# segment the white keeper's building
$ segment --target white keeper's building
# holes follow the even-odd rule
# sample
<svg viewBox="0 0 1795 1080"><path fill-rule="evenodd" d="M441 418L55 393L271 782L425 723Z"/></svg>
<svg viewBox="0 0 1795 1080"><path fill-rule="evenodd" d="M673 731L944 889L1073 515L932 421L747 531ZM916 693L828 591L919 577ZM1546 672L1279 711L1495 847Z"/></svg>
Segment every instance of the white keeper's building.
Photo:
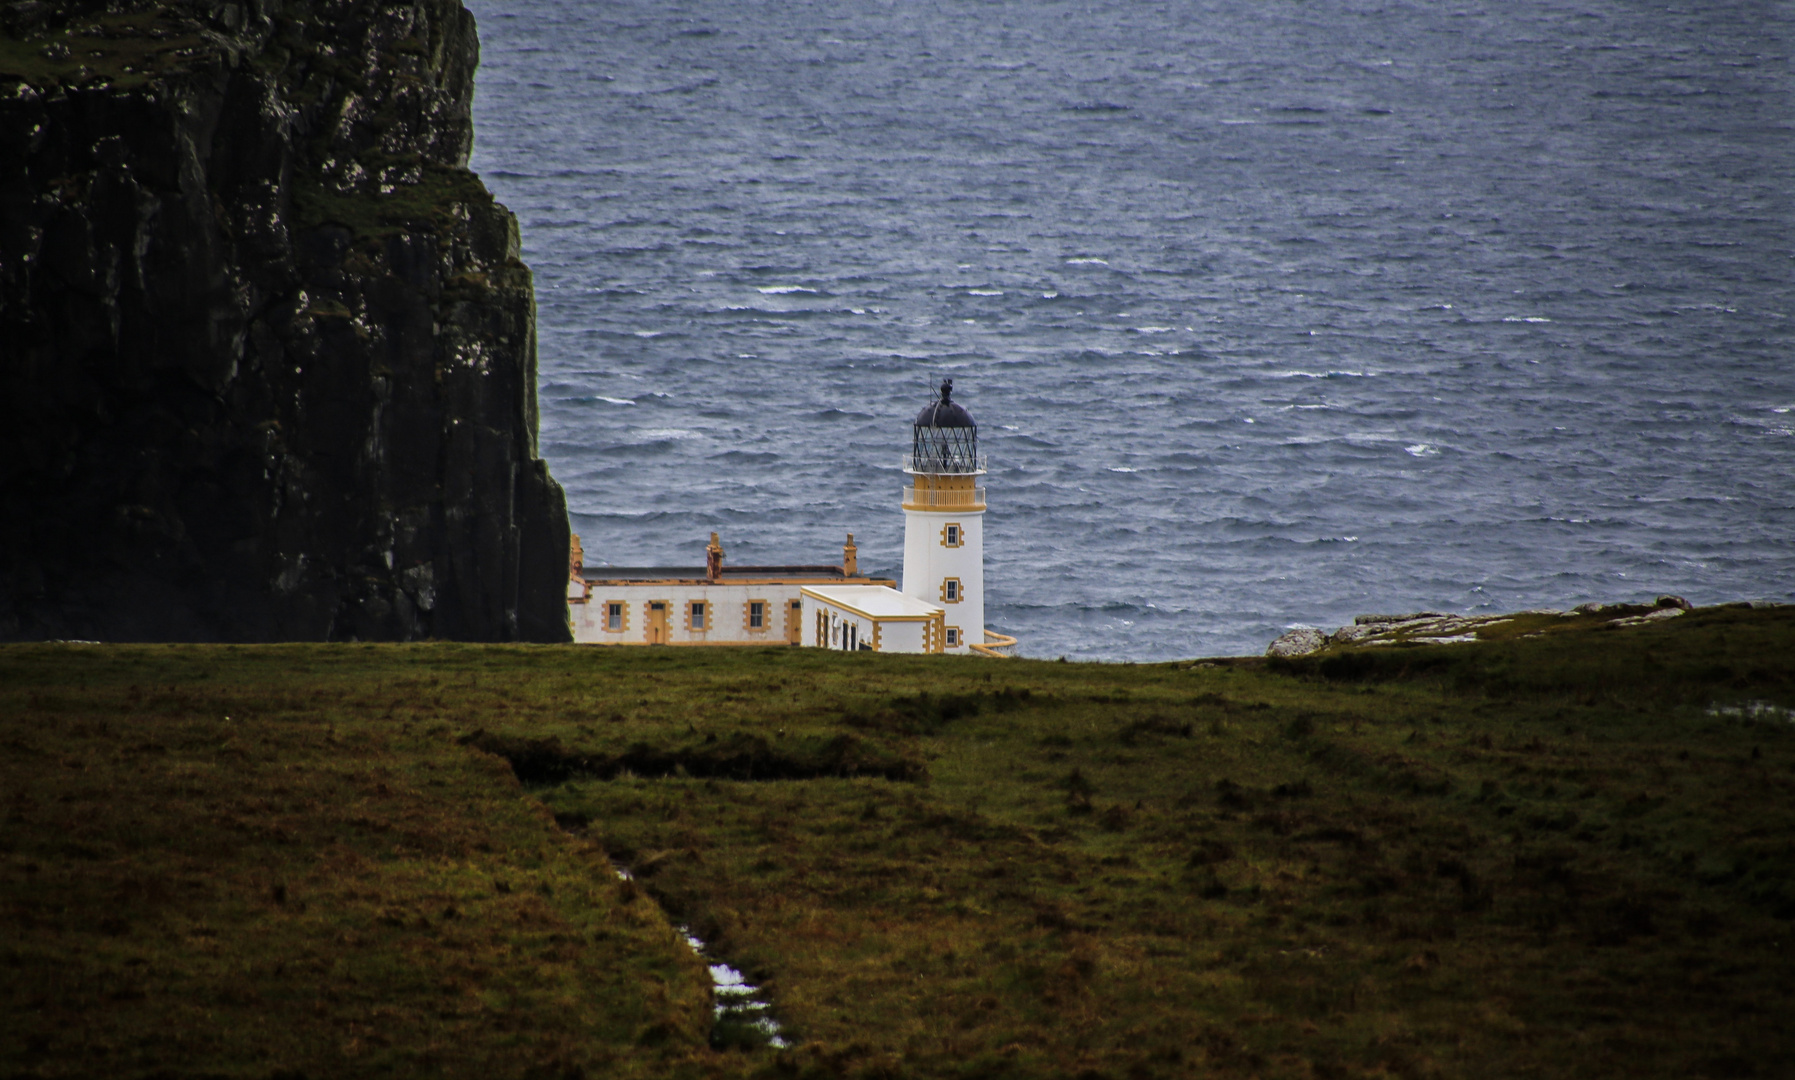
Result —
<svg viewBox="0 0 1795 1080"><path fill-rule="evenodd" d="M911 453L905 458L902 504L906 520L902 585L859 575L853 535L849 533L841 565L726 567L718 534L712 534L704 569L585 567L579 537L574 537L569 592L570 616L575 642L596 644L717 645L790 644L850 651L996 654L1016 641L984 627L983 526L987 464L978 447L977 425L963 407L952 401L952 380L943 381L938 398L923 409L913 424Z"/></svg>

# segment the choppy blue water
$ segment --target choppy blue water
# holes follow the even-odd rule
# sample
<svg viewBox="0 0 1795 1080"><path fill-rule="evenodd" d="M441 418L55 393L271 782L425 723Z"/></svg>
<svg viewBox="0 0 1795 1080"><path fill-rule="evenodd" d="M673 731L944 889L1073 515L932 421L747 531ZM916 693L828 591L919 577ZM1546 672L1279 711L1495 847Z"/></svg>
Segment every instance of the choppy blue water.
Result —
<svg viewBox="0 0 1795 1080"><path fill-rule="evenodd" d="M699 564L709 531L721 531L731 562L830 561L852 529L865 566L896 571L902 548L899 459L932 382L951 375L990 452L987 578L991 626L1020 637L1025 655L1134 660L1255 652L1290 624L1337 625L1364 611L1493 611L1680 593L1692 600L1795 599L1795 182L1795 5L1547 0L1460 3L1088 2L756 3L715 0L469 0L482 29L474 167L517 216L538 289L543 451L566 490L590 561Z"/></svg>

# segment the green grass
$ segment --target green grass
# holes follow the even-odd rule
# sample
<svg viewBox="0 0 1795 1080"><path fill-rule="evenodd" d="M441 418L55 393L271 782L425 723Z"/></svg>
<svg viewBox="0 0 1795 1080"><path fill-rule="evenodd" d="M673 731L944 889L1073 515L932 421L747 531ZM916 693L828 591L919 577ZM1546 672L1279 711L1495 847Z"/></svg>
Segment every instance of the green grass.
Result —
<svg viewBox="0 0 1795 1080"><path fill-rule="evenodd" d="M1108 665L837 654L812 650L640 650L453 646L113 647L17 646L0 649L0 783L7 799L0 845L0 1073L338 1075L431 1071L490 1075L1211 1076L1773 1076L1795 1051L1790 941L1795 905L1795 610L1705 609L1662 624L1604 631L1598 619L1561 620L1474 645L1346 650L1297 661ZM673 937L670 919L686 923L769 991L793 1050L710 1050L704 972Z"/></svg>

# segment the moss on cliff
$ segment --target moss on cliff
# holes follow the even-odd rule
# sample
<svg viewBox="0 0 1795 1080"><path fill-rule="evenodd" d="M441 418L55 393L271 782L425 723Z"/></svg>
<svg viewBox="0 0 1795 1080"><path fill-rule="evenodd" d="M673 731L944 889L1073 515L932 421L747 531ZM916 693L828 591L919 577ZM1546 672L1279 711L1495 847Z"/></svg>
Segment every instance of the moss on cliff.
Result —
<svg viewBox="0 0 1795 1080"><path fill-rule="evenodd" d="M565 640L566 519L562 495L536 454L534 299L512 218L466 168L477 43L471 16L454 0L388 6L365 0L300 0L280 5L152 2L7 5L0 20L0 139L21 151L0 161L0 331L11 344L0 388L0 636L129 639L451 638Z"/></svg>

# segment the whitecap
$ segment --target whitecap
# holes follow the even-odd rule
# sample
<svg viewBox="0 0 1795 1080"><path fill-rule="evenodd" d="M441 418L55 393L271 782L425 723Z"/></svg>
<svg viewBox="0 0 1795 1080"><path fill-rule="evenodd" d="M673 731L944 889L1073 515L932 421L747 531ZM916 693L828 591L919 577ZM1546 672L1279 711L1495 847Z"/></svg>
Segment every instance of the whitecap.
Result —
<svg viewBox="0 0 1795 1080"><path fill-rule="evenodd" d="M640 331L633 331L631 335L641 338L652 338L660 336L665 332L661 331Z"/></svg>
<svg viewBox="0 0 1795 1080"><path fill-rule="evenodd" d="M1094 257L1074 257L1064 260L1069 265L1098 265L1107 266L1110 264L1106 260Z"/></svg>
<svg viewBox="0 0 1795 1080"><path fill-rule="evenodd" d="M634 400L617 398L599 395L596 400L618 405L634 406L638 403Z"/></svg>
<svg viewBox="0 0 1795 1080"><path fill-rule="evenodd" d="M1551 318L1535 316L1506 316L1501 320L1506 323L1527 323L1534 324L1551 322Z"/></svg>
<svg viewBox="0 0 1795 1080"><path fill-rule="evenodd" d="M1061 295L1056 291L1051 291L1047 292L1043 292L1040 296L1044 299L1054 299L1059 297Z"/></svg>
<svg viewBox="0 0 1795 1080"><path fill-rule="evenodd" d="M692 439L701 437L699 433L684 429L662 428L641 430L638 434L643 438L655 441Z"/></svg>
<svg viewBox="0 0 1795 1080"><path fill-rule="evenodd" d="M1352 377L1372 377L1375 373L1360 371L1338 370L1323 372L1313 372L1295 370L1269 373L1275 378L1311 378Z"/></svg>
<svg viewBox="0 0 1795 1080"><path fill-rule="evenodd" d="M764 295L782 295L798 293L817 294L819 290L800 286L782 285L776 286L757 287L757 291Z"/></svg>
<svg viewBox="0 0 1795 1080"><path fill-rule="evenodd" d="M968 289L968 295L989 297L1005 295L1002 290L980 289Z"/></svg>
<svg viewBox="0 0 1795 1080"><path fill-rule="evenodd" d="M1438 450L1429 444L1421 443L1405 446L1405 451L1413 456L1419 457L1438 454Z"/></svg>
<svg viewBox="0 0 1795 1080"><path fill-rule="evenodd" d="M1135 327L1135 332L1143 334L1155 334L1172 332L1177 328L1171 327L1153 326Z"/></svg>
<svg viewBox="0 0 1795 1080"><path fill-rule="evenodd" d="M1135 468L1124 466L1111 466L1107 467L1108 471L1120 473L1135 473L1139 471Z"/></svg>

